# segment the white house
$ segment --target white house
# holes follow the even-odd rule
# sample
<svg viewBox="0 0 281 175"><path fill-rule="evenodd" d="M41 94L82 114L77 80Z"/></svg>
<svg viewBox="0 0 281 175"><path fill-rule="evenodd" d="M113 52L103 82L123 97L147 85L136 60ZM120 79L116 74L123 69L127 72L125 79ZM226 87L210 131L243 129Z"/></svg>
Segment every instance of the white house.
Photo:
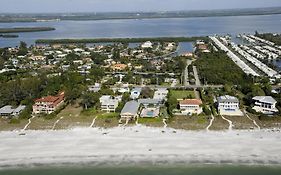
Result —
<svg viewBox="0 0 281 175"><path fill-rule="evenodd" d="M21 105L16 108L11 107L13 106L8 105L6 106L5 106L1 108L0 109L0 116L5 117L11 117L15 116L15 117L19 115L26 107L27 106Z"/></svg>
<svg viewBox="0 0 281 175"><path fill-rule="evenodd" d="M98 83L96 83L93 85L88 86L88 90L91 92L97 92L101 89L101 85Z"/></svg>
<svg viewBox="0 0 281 175"><path fill-rule="evenodd" d="M278 112L278 109L276 107L277 101L273 98L270 96L257 96L253 98L254 103L254 107L253 108L256 112L260 112L264 114L273 114Z"/></svg>
<svg viewBox="0 0 281 175"><path fill-rule="evenodd" d="M148 48L152 48L153 44L152 42L148 41L144 43L140 46L144 49Z"/></svg>
<svg viewBox="0 0 281 175"><path fill-rule="evenodd" d="M164 100L166 100L166 98L168 94L169 91L165 88L161 88L157 89L154 93L154 95L153 99Z"/></svg>
<svg viewBox="0 0 281 175"><path fill-rule="evenodd" d="M141 90L143 89L139 88L135 88L133 89L132 90L130 96L131 99L138 99L141 93Z"/></svg>
<svg viewBox="0 0 281 175"><path fill-rule="evenodd" d="M203 112L201 105L202 105L202 101L198 99L185 99L187 100L183 100L179 102L181 113L182 115L186 115L197 114L197 115Z"/></svg>
<svg viewBox="0 0 281 175"><path fill-rule="evenodd" d="M103 111L110 112L115 112L116 108L118 107L119 101L120 99L112 97L113 96L102 96L100 99L101 106L101 110Z"/></svg>
<svg viewBox="0 0 281 175"><path fill-rule="evenodd" d="M85 51L85 50L80 48L76 48L75 47L74 52L79 53L81 53Z"/></svg>
<svg viewBox="0 0 281 175"><path fill-rule="evenodd" d="M218 111L220 115L235 116L243 116L243 114L239 108L239 102L238 98L232 96L226 95L224 96L218 97L217 102L218 100Z"/></svg>

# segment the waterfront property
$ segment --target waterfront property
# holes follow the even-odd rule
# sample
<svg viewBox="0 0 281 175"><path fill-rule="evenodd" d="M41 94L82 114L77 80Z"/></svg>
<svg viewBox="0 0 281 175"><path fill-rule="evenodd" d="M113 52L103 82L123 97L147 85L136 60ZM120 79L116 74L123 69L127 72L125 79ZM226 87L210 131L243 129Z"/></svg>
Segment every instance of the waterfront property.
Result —
<svg viewBox="0 0 281 175"><path fill-rule="evenodd" d="M226 95L224 96L217 97L219 98L217 99L218 105L218 111L220 115L235 116L243 116L243 114L239 108L239 102L238 98L232 96Z"/></svg>
<svg viewBox="0 0 281 175"><path fill-rule="evenodd" d="M8 105L3 107L0 110L0 116L3 117L15 117L19 116L19 115L26 107L27 106L21 105L15 108L11 107L13 106Z"/></svg>
<svg viewBox="0 0 281 175"><path fill-rule="evenodd" d="M270 96L257 96L253 98L254 103L254 107L253 108L256 112L260 112L264 114L270 115L278 112L278 109L276 107L277 101L275 99Z"/></svg>
<svg viewBox="0 0 281 175"><path fill-rule="evenodd" d="M197 99L185 99L187 100L183 100L179 102L180 110L182 115L188 115L197 114L197 115L203 112L201 105L203 104L201 100Z"/></svg>
<svg viewBox="0 0 281 175"><path fill-rule="evenodd" d="M121 119L125 119L126 121L134 119L138 116L138 112L140 105L137 101L130 101L126 103L120 114L121 118Z"/></svg>
<svg viewBox="0 0 281 175"><path fill-rule="evenodd" d="M42 114L40 113L46 114L50 114L56 111L64 102L65 95L64 92L61 92L59 95L55 96L49 96L38 99L35 100L35 104L33 106L33 113L36 114Z"/></svg>
<svg viewBox="0 0 281 175"><path fill-rule="evenodd" d="M102 96L101 98L100 96L101 109L102 111L111 112L115 112L115 111L118 106L120 100L117 98L115 98L111 96Z"/></svg>

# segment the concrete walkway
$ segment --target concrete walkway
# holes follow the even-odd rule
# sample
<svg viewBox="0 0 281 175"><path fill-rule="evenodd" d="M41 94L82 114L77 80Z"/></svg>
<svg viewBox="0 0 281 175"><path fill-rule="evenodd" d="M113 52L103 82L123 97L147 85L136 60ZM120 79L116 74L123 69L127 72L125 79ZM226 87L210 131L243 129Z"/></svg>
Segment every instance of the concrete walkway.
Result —
<svg viewBox="0 0 281 175"><path fill-rule="evenodd" d="M33 117L29 119L27 124L26 124L22 130L23 131L25 131L31 123L31 121L34 117L35 119L35 116L31 116Z"/></svg>
<svg viewBox="0 0 281 175"><path fill-rule="evenodd" d="M54 130L58 122L64 118L65 117L60 117L54 124L52 128L52 130Z"/></svg>
<svg viewBox="0 0 281 175"><path fill-rule="evenodd" d="M212 113L211 115L211 119L209 124L206 129L208 132L209 130L209 129L212 125L215 119Z"/></svg>
<svg viewBox="0 0 281 175"><path fill-rule="evenodd" d="M250 117L244 109L244 113L247 118L253 122L253 123L258 129L259 131L261 129L259 125L257 124L255 120Z"/></svg>
<svg viewBox="0 0 281 175"><path fill-rule="evenodd" d="M221 116L223 120L227 121L229 124L229 128L227 129L231 131L233 129L233 125L234 126L232 121L228 119L224 118L226 117Z"/></svg>
<svg viewBox="0 0 281 175"><path fill-rule="evenodd" d="M166 123L167 119L163 119L164 128L167 128L167 121Z"/></svg>
<svg viewBox="0 0 281 175"><path fill-rule="evenodd" d="M97 115L93 120L89 128L92 128L94 126L95 122L98 117Z"/></svg>

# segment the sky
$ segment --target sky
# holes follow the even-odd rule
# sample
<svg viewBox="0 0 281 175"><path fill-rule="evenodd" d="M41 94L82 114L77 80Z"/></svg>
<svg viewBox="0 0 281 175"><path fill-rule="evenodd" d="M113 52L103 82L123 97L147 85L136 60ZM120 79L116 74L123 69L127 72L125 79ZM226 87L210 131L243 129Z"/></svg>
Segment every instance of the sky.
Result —
<svg viewBox="0 0 281 175"><path fill-rule="evenodd" d="M35 13L72 12L116 12L149 11L163 11L192 10L221 9L244 8L269 7L281 7L281 0L0 0L0 13Z"/></svg>

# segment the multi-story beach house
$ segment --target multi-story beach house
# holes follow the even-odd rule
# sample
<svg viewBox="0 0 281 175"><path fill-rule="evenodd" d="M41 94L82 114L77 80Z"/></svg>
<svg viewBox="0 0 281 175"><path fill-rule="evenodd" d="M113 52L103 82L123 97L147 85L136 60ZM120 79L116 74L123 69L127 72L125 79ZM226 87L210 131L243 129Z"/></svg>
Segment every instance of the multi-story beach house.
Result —
<svg viewBox="0 0 281 175"><path fill-rule="evenodd" d="M234 116L243 116L243 114L239 107L239 102L238 98L232 96L226 95L225 96L221 96L217 98L218 105L217 103L217 105L219 114L221 115Z"/></svg>
<svg viewBox="0 0 281 175"><path fill-rule="evenodd" d="M63 91L56 96L49 96L38 99L35 100L35 104L33 106L33 113L36 114L50 114L56 111L64 102L65 95Z"/></svg>
<svg viewBox="0 0 281 175"><path fill-rule="evenodd" d="M101 110L103 111L110 112L115 112L115 111L118 106L120 99L112 97L113 96L102 96L100 99L101 106Z"/></svg>
<svg viewBox="0 0 281 175"><path fill-rule="evenodd" d="M140 107L140 104L136 101L130 101L126 103L120 114L121 118L122 119L127 121L133 119L135 119L138 115L138 111Z"/></svg>
<svg viewBox="0 0 281 175"><path fill-rule="evenodd" d="M188 115L197 114L197 115L203 112L201 105L202 105L202 101L198 99L185 99L187 100L183 100L179 102L180 110L182 115Z"/></svg>
<svg viewBox="0 0 281 175"><path fill-rule="evenodd" d="M278 112L278 109L276 107L277 102L273 97L269 96L257 96L253 98L254 105L253 109L257 112L260 112L264 114L269 114L267 115L273 114Z"/></svg>

